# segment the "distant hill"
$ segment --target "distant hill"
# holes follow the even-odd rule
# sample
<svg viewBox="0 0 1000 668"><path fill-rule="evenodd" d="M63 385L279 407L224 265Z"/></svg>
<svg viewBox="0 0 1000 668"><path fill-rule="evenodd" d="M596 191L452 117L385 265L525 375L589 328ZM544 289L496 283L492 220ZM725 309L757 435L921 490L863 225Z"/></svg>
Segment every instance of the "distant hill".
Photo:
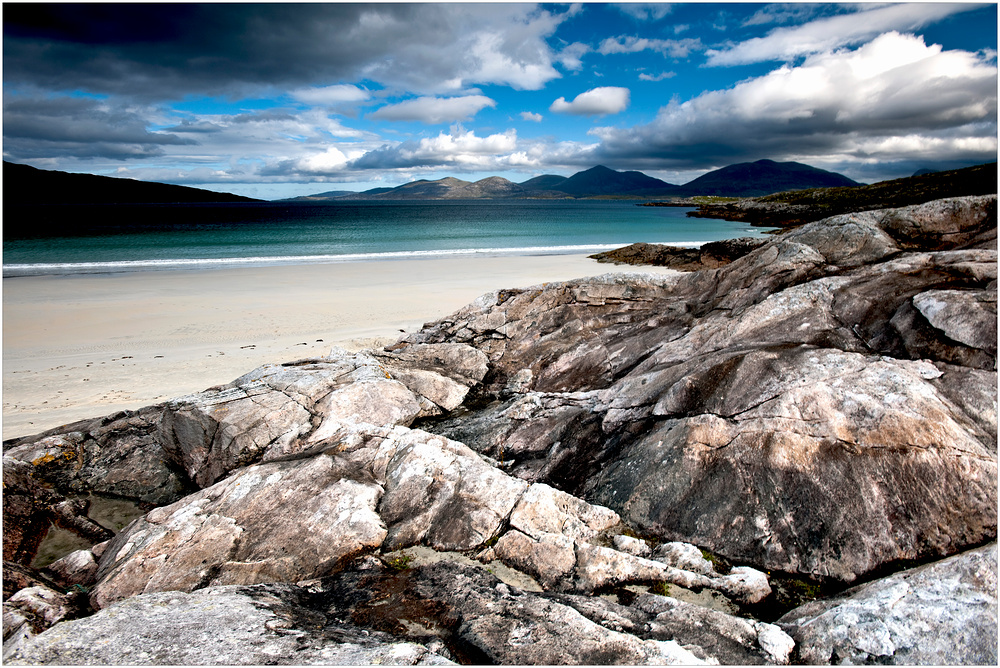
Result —
<svg viewBox="0 0 1000 668"><path fill-rule="evenodd" d="M795 162L786 162L780 163L770 160L760 160L755 162L734 164L708 173L676 189L673 195L686 196L711 196L752 197L787 191L826 187L851 187L861 185L845 176Z"/></svg>
<svg viewBox="0 0 1000 668"><path fill-rule="evenodd" d="M474 182L468 182L452 177L448 177L434 181L420 180L389 189L379 188L353 194L328 196L324 193L295 198L291 201L406 200L537 198L572 198L607 196L639 197L656 196L667 196L676 186L635 171L619 172L603 166L598 166L568 177L545 175L533 178L519 184L497 176L490 177Z"/></svg>
<svg viewBox="0 0 1000 668"><path fill-rule="evenodd" d="M670 194L676 186L636 171L619 172L600 165L584 171L576 173L553 188L575 197L614 196L664 196Z"/></svg>
<svg viewBox="0 0 1000 668"><path fill-rule="evenodd" d="M541 175L518 184L528 190L558 190L560 184L566 181L568 177L557 175Z"/></svg>
<svg viewBox="0 0 1000 668"><path fill-rule="evenodd" d="M682 186L677 186L637 171L617 171L601 165L577 173L569 177L548 174L535 177L518 184L497 176L491 177L472 183L452 177L431 181L419 180L393 188L379 188L353 194L323 193L295 198L291 201L395 200L546 198L624 197L631 198L678 198L702 195L718 195L734 197L758 196L772 193L820 187L854 187L860 184L842 175L794 162L777 163L768 159L755 162L736 164L710 172Z"/></svg>
<svg viewBox="0 0 1000 668"><path fill-rule="evenodd" d="M28 206L70 204L130 204L153 203L218 203L263 201L240 196L184 186L140 181L129 179L37 169L31 166L3 161L3 181L4 209L10 204Z"/></svg>
<svg viewBox="0 0 1000 668"><path fill-rule="evenodd" d="M435 180L419 180L391 188L376 188L361 192L341 193L324 193L293 198L287 201L384 201L407 200L472 199L491 199L541 197L549 197L550 193L531 190L502 177L494 176L473 183L452 177Z"/></svg>
<svg viewBox="0 0 1000 668"><path fill-rule="evenodd" d="M312 201L322 201L349 196L356 194L356 191L338 190L340 191L328 191L311 195L288 198L281 201L301 201L305 202ZM385 191L392 189L390 188L384 188Z"/></svg>

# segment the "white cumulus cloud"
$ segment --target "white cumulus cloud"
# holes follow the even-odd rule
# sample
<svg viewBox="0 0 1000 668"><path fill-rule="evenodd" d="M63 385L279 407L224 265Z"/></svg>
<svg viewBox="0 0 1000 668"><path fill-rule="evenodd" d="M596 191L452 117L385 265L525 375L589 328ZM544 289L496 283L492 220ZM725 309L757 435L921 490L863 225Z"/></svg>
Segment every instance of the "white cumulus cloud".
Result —
<svg viewBox="0 0 1000 668"><path fill-rule="evenodd" d="M397 121L417 121L432 124L469 120L485 107L496 107L496 101L483 95L469 95L445 98L437 97L421 97L385 106L368 115L370 119Z"/></svg>
<svg viewBox="0 0 1000 668"><path fill-rule="evenodd" d="M591 132L603 141L599 152L610 158L627 157L653 164L681 168L711 160L723 164L764 157L786 159L839 156L890 161L924 151L927 160L938 158L982 160L996 159L997 66L979 54L927 45L921 37L889 32L855 50L840 50L808 56L800 66L787 65L728 89L707 92L683 103L675 101L660 109L653 123L633 128L595 128Z"/></svg>
<svg viewBox="0 0 1000 668"><path fill-rule="evenodd" d="M543 120L543 116L538 113L527 111L523 111L519 114L523 120L536 122L540 122Z"/></svg>
<svg viewBox="0 0 1000 668"><path fill-rule="evenodd" d="M554 101L550 107L550 111L557 113L566 113L576 115L602 115L615 114L625 110L628 106L630 101L630 92L628 88L620 87L599 87L587 91L577 96L572 102L567 102L563 96Z"/></svg>

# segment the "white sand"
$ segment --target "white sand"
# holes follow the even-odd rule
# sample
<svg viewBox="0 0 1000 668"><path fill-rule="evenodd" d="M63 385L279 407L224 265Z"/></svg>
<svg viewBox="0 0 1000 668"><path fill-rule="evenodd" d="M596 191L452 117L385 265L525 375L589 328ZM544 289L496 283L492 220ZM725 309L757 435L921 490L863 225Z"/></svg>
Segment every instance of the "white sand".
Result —
<svg viewBox="0 0 1000 668"><path fill-rule="evenodd" d="M492 290L527 286L623 270L672 273L664 268L617 267L592 261L581 255L469 257L184 271L157 271L121 274L4 278L3 283L3 439L24 436L77 420L140 407L223 384L260 365L326 355L334 344L354 350L388 343L454 311Z"/></svg>

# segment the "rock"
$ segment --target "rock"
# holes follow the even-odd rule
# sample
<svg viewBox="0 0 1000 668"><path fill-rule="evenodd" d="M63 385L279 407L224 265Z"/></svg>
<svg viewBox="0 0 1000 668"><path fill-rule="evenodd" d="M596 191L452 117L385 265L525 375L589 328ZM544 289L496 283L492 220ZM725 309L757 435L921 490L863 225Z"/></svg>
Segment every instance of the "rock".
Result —
<svg viewBox="0 0 1000 668"><path fill-rule="evenodd" d="M50 506L62 497L44 488L34 477L34 470L30 463L24 462L5 455L3 462L4 491L3 496L3 560L29 566L54 517Z"/></svg>
<svg viewBox="0 0 1000 668"><path fill-rule="evenodd" d="M592 505L545 484L534 484L529 487L520 498L510 515L510 527L533 537L545 534L560 534L574 541L593 541L603 532L619 524L621 520L617 513L607 508Z"/></svg>
<svg viewBox="0 0 1000 668"><path fill-rule="evenodd" d="M460 341L482 349L492 365L469 412L422 426L464 442L529 482L545 483L614 510L641 534L695 544L736 563L847 582L896 560L937 558L996 536L996 382L995 327L996 251L976 247L995 226L995 197L968 197L893 210L845 215L805 225L720 268L675 276L642 279L620 275L494 293L404 339L414 344ZM914 233L933 251L920 250L906 235ZM526 547L524 539L512 537L504 547Z"/></svg>
<svg viewBox="0 0 1000 668"><path fill-rule="evenodd" d="M265 365L224 386L167 402L158 437L166 450L200 487L211 485L232 469L301 452L317 443L329 440L343 422L408 426L418 417L436 415L459 406L469 391L485 374L485 354L468 346L455 344L409 345L405 350L351 354L335 348L327 358L306 360L282 365Z"/></svg>
<svg viewBox="0 0 1000 668"><path fill-rule="evenodd" d="M352 472L340 457L323 454L304 460L254 465L174 504L155 509L116 536L100 561L97 584L91 592L91 603L97 610L132 595L167 590L190 591L213 584L244 584L308 579L332 572L347 558L380 546L387 532L375 509L381 493L373 479L351 477Z"/></svg>
<svg viewBox="0 0 1000 668"><path fill-rule="evenodd" d="M697 271L702 269L719 267L747 254L766 242L766 239L747 237L705 243L697 248L682 248L659 244L637 243L621 248L595 254L588 257L598 261L617 264L662 266L682 271Z"/></svg>
<svg viewBox="0 0 1000 668"><path fill-rule="evenodd" d="M995 543L924 566L901 572L846 591L832 599L809 603L786 614L777 623L796 640L799 661L815 664L846 663L872 663L906 665L995 665L997 661L997 549Z"/></svg>
<svg viewBox="0 0 1000 668"><path fill-rule="evenodd" d="M671 597L652 594L640 594L627 607L603 597L587 597L576 595L555 595L554 600L573 607L589 619L603 626L649 639L675 639L701 659L718 662L723 665L788 664L794 645L793 639L775 625L738 617L681 601Z"/></svg>
<svg viewBox="0 0 1000 668"><path fill-rule="evenodd" d="M997 342L997 312L995 291L975 291L934 290L917 294L913 299L913 305L928 321L931 325L953 341L991 353L995 358Z"/></svg>
<svg viewBox="0 0 1000 668"><path fill-rule="evenodd" d="M6 442L4 456L31 463L38 478L53 486L63 495L98 493L158 505L175 501L193 489L185 475L173 465L158 440L158 427L164 411L163 405L155 405L135 411L125 411L103 418L82 421L33 436Z"/></svg>
<svg viewBox="0 0 1000 668"><path fill-rule="evenodd" d="M422 543L439 550L470 550L497 536L503 523L527 488L527 483L507 475L491 466L463 444L419 431L412 431L402 435L387 466L383 483L385 492L379 505L379 511L389 528L386 545L389 550Z"/></svg>
<svg viewBox="0 0 1000 668"><path fill-rule="evenodd" d="M39 480L42 476L37 467L43 465L5 456L3 462L4 479L3 530L4 560L24 566L30 566L42 541L53 524L70 531L85 541L96 542L109 538L113 533L87 516L88 502L81 500L70 500L46 486Z"/></svg>
<svg viewBox="0 0 1000 668"><path fill-rule="evenodd" d="M19 591L3 602L3 657L4 663L31 639L62 620L71 618L79 614L79 607L73 597L67 596L44 586L33 586Z"/></svg>
<svg viewBox="0 0 1000 668"><path fill-rule="evenodd" d="M648 544L643 540L623 535L615 535L612 540L614 546L616 550L639 557L648 558L653 553Z"/></svg>
<svg viewBox="0 0 1000 668"><path fill-rule="evenodd" d="M152 593L133 597L87 618L60 624L26 642L6 661L11 665L67 664L102 665L258 665L271 664L322 665L444 665L450 662L423 646L332 620L318 611L302 608L295 593L285 586L268 590L237 587L215 587L193 593L170 592Z"/></svg>
<svg viewBox="0 0 1000 668"><path fill-rule="evenodd" d="M373 569L345 571L317 585L324 590L323 598L341 614L380 630L410 634L413 640L437 635L462 662L480 664L494 663L523 665L664 664L699 664L713 661L696 655L680 642L672 640L652 640L610 629L588 619L573 608L543 595L522 591L504 584L486 571L448 562L440 562L396 573Z"/></svg>
<svg viewBox="0 0 1000 668"><path fill-rule="evenodd" d="M752 569L742 569L724 577L710 569L707 574L693 573L642 557L638 553L651 551L643 542L620 535L613 536L614 549L594 544L605 539L603 534L621 523L619 516L605 507L593 506L544 484L534 484L528 488L510 514L509 528L489 551L481 555L482 559L495 558L534 577L548 589L587 592L635 582L668 582L690 588L718 590L740 602L757 603L771 593L765 575Z"/></svg>
<svg viewBox="0 0 1000 668"><path fill-rule="evenodd" d="M18 591L29 587L40 586L55 590L64 588L63 584L54 580L52 574L47 574L31 567L5 560L3 564L3 599L7 600Z"/></svg>
<svg viewBox="0 0 1000 668"><path fill-rule="evenodd" d="M707 575L715 574L716 570L712 563L706 559L698 548L690 544L679 542L668 542L657 546L652 558L680 569Z"/></svg>
<svg viewBox="0 0 1000 668"><path fill-rule="evenodd" d="M64 582L69 586L78 585L84 587L89 587L95 582L98 566L94 553L90 550L76 550L50 564L47 568L58 576L60 580Z"/></svg>

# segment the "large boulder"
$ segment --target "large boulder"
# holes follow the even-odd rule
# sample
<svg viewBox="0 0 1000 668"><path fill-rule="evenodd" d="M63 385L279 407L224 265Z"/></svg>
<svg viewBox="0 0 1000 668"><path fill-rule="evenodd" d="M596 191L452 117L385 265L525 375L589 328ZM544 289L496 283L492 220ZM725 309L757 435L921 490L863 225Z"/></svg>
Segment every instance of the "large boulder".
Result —
<svg viewBox="0 0 1000 668"><path fill-rule="evenodd" d="M319 455L308 459L255 465L174 504L155 509L117 535L103 555L90 600L95 608L104 608L114 602L137 594L168 590L190 591L214 584L244 584L301 580L334 572L343 560L380 546L387 531L375 509L381 494L377 483L349 468L339 456Z"/></svg>
<svg viewBox="0 0 1000 668"><path fill-rule="evenodd" d="M810 664L848 663L853 664L934 665L997 665L997 545L993 544L847 590L835 598L811 602L786 614L777 623L796 640L798 660Z"/></svg>
<svg viewBox="0 0 1000 668"><path fill-rule="evenodd" d="M459 406L469 392L487 373L486 357L482 352L461 344L411 346L402 352L354 353L334 349L328 357L260 367L226 385L167 402L157 439L197 486L207 487L235 468L300 452L316 443L329 439L342 421L383 425L409 425L418 417L436 415Z"/></svg>

